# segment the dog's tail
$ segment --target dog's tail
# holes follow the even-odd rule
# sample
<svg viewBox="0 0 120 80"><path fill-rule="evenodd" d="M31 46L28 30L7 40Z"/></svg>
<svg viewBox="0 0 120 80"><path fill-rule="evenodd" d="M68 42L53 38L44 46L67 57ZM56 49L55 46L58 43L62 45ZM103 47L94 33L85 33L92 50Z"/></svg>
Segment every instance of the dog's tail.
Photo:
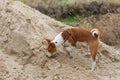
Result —
<svg viewBox="0 0 120 80"><path fill-rule="evenodd" d="M91 30L92 36L97 38L98 36L99 38L100 33L98 29L94 28L96 29L93 29Z"/></svg>

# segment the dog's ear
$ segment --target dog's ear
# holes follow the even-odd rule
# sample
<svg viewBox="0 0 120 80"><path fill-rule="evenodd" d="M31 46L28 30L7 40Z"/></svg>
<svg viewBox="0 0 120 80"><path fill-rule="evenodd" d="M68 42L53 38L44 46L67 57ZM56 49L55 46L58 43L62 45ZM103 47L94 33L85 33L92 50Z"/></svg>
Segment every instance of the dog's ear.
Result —
<svg viewBox="0 0 120 80"><path fill-rule="evenodd" d="M50 44L52 48L55 48L55 44L53 43Z"/></svg>
<svg viewBox="0 0 120 80"><path fill-rule="evenodd" d="M45 39L48 43L48 45L51 41L51 40L47 38Z"/></svg>

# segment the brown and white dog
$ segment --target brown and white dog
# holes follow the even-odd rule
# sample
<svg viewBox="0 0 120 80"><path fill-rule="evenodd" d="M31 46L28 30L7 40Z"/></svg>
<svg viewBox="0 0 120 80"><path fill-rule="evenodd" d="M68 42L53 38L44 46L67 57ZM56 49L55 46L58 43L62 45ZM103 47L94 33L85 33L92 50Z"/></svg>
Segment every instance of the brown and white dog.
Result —
<svg viewBox="0 0 120 80"><path fill-rule="evenodd" d="M46 39L48 43L48 49L47 47L48 52L47 52L46 56L49 57L53 56L55 53L54 53L56 50L57 46L61 45L59 44L63 44L67 43L71 45L72 50L72 54L75 54L75 47L77 42L86 42L88 45L91 53L92 61L92 66L91 70L92 72L95 68L96 64L96 56L98 52L99 42L99 38L101 34L100 33L98 29L93 29L90 31L83 28L73 27L75 28L69 28L65 30L64 31L59 33L54 39L55 40ZM73 55L73 59L75 56L76 55Z"/></svg>

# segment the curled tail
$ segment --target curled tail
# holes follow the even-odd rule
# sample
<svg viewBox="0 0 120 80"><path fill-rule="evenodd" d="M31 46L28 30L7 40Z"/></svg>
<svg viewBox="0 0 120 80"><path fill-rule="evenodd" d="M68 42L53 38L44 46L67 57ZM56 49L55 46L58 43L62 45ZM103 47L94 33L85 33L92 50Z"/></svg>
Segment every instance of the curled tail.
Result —
<svg viewBox="0 0 120 80"><path fill-rule="evenodd" d="M97 37L95 38L99 37L99 30L97 29L92 29L91 32L93 37Z"/></svg>

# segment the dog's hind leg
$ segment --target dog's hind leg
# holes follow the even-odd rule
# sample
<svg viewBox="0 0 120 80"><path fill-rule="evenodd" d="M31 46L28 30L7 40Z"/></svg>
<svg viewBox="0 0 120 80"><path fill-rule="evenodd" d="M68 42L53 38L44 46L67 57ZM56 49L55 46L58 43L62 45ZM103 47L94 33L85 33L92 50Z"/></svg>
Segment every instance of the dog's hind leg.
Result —
<svg viewBox="0 0 120 80"><path fill-rule="evenodd" d="M92 58L92 66L91 71L94 71L96 66L96 60L93 60Z"/></svg>
<svg viewBox="0 0 120 80"><path fill-rule="evenodd" d="M94 71L96 66L96 53L94 52L94 48L91 52L92 64L91 71Z"/></svg>
<svg viewBox="0 0 120 80"><path fill-rule="evenodd" d="M89 45L90 50L92 59L92 66L91 71L94 71L96 66L96 59L98 48L98 43L91 43L93 44Z"/></svg>
<svg viewBox="0 0 120 80"><path fill-rule="evenodd" d="M99 62L100 58L102 55L98 50L98 52L96 57L96 61Z"/></svg>

